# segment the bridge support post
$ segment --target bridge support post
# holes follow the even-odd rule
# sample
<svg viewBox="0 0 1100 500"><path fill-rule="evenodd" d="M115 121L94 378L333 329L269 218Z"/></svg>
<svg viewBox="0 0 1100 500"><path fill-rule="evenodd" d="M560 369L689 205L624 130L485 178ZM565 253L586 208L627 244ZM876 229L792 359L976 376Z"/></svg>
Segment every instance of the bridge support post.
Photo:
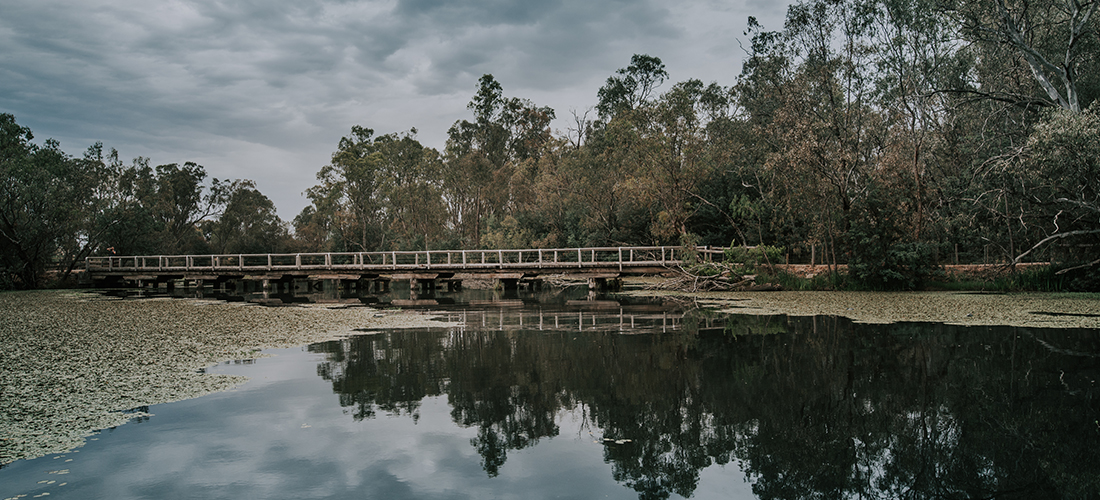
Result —
<svg viewBox="0 0 1100 500"><path fill-rule="evenodd" d="M590 291L602 292L615 291L620 291L622 284L622 280L619 278L588 278L588 287Z"/></svg>
<svg viewBox="0 0 1100 500"><path fill-rule="evenodd" d="M588 278L587 283L590 291L605 291L607 279L603 278Z"/></svg>
<svg viewBox="0 0 1100 500"><path fill-rule="evenodd" d="M428 293L437 290L437 282L435 279L425 278L409 278L410 286L410 290L416 293Z"/></svg>

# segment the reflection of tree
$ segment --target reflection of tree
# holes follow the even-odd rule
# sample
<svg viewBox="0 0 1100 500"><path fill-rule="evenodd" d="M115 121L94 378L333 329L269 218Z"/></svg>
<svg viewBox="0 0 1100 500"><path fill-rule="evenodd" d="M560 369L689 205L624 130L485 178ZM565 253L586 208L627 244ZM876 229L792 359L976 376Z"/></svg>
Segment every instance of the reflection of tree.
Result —
<svg viewBox="0 0 1100 500"><path fill-rule="evenodd" d="M448 395L454 421L461 426L478 426L478 435L471 442L483 458L483 467L490 476L496 476L506 459L506 450L518 450L536 444L541 437L558 436L558 428L553 418L562 405L558 399L559 389L542 383L543 367L539 366L538 345L531 342L519 343L513 335L499 335L485 336L479 333L468 332L452 335L448 363L449 380Z"/></svg>
<svg viewBox="0 0 1100 500"><path fill-rule="evenodd" d="M422 397L447 394L455 423L479 430L472 441L490 477L500 472L510 450L522 449L559 433L555 415L581 405L607 440L604 455L615 479L647 498L692 495L704 467L739 462L760 498L1097 497L1100 465L1100 408L1097 385L1100 341L1093 332L1066 332L905 324L888 326L856 325L838 318L735 317L724 331L711 329L694 333L623 335L610 332L561 332L397 331L320 345L330 358L318 368L358 419L379 411L415 414Z"/></svg>
<svg viewBox="0 0 1100 500"><path fill-rule="evenodd" d="M423 398L442 394L446 377L435 368L442 366L442 361L435 362L444 355L435 336L406 333L402 335L381 334L355 337L353 341L333 341L311 346L310 350L328 353L329 360L318 365L318 375L333 382L333 390L339 397L341 406L354 408L353 417L357 420L374 417L377 410L399 415L405 413L418 420L417 411Z"/></svg>
<svg viewBox="0 0 1100 500"><path fill-rule="evenodd" d="M766 355L768 371L776 375L762 385L759 429L746 439L747 470L756 481L754 491L762 498L799 498L817 496L880 498L971 497L1003 496L1025 498L1076 496L1097 489L1097 479L1079 471L1098 470L1097 433L1065 413L1097 416L1095 398L1074 398L1058 385L1058 367L1065 360L1055 360L1033 342L1023 345L1013 329L973 329L903 325L884 328L887 334L874 333L876 328L835 321L824 330L816 319L817 332L802 331L796 350L776 345ZM1056 480L1049 468L1056 463L1075 471L1073 480ZM788 396L767 398L781 390L788 390ZM1037 431L1042 439L1027 439Z"/></svg>

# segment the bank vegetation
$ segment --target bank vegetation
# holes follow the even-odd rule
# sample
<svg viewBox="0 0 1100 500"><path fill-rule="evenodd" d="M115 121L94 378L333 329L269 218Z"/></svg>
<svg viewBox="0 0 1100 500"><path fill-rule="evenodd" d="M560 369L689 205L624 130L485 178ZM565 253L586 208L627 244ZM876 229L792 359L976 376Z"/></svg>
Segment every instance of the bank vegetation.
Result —
<svg viewBox="0 0 1100 500"><path fill-rule="evenodd" d="M419 143L416 129L378 134L367 126L353 125L305 193L311 204L289 222L278 218L273 205L249 180L208 180L204 167L191 163L152 166L149 159L124 160L98 143L78 159L64 154L55 140L35 145L32 133L8 114L0 117L0 287L45 287L48 268L63 280L89 255L127 254L557 247L667 244L771 247L781 263L844 266L851 286L868 289L913 289L946 265L1049 262L1062 290L1100 289L1100 58L1096 1L1068 0L957 2L922 0L803 0L791 5L781 30L750 21L746 34L744 67L736 82L674 81L660 58L639 53L595 90L596 106L560 116L556 110L505 93L503 84L488 73L481 78L468 105L471 116L452 125L442 151ZM562 131L550 128L558 117L568 123Z"/></svg>

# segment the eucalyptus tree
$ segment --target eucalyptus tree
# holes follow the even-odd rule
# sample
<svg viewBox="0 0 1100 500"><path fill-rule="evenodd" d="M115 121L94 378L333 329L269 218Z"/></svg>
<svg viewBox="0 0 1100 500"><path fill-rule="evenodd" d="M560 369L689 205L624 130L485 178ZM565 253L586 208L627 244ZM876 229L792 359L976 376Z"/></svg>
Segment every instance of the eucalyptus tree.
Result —
<svg viewBox="0 0 1100 500"><path fill-rule="evenodd" d="M350 136L342 138L330 164L322 168L316 175L320 183L305 191L311 202L293 221L297 244L306 250L367 251L385 249L415 249L437 244L446 239L446 213L442 196L443 175L440 154L434 149L425 147L415 138L416 128L404 133L394 133L374 137L374 130L355 125Z"/></svg>
<svg viewBox="0 0 1100 500"><path fill-rule="evenodd" d="M227 190L225 207L217 219L203 224L204 233L214 253L277 253L285 251L289 236L286 227L277 215L274 203L267 197L257 190L254 182L250 180L238 180L230 183Z"/></svg>
<svg viewBox="0 0 1100 500"><path fill-rule="evenodd" d="M641 140L637 143L639 163L630 180L634 196L651 208L649 232L654 241L664 243L686 241L689 235L688 221L702 205L717 206L699 194L700 183L711 176L711 172L726 161L724 148L732 145L721 141L725 133L721 128L728 121L732 102L729 90L715 83L704 85L701 81L693 79L678 83L651 103L637 110L635 122L638 128Z"/></svg>
<svg viewBox="0 0 1100 500"><path fill-rule="evenodd" d="M730 199L729 216L741 216L761 241L800 246L807 241L811 255L823 246L827 263L853 262L859 276L862 262L874 268L892 265L887 257L923 244L929 224L939 212L942 178L955 175L959 164L942 137L953 128L953 94L937 92L945 81L954 84L966 63L948 17L931 2L896 0L807 0L790 5L783 31L768 31L750 18L751 49L735 92L747 129L742 134L744 157L732 162L743 190ZM862 277L876 280L877 270Z"/></svg>
<svg viewBox="0 0 1100 500"><path fill-rule="evenodd" d="M585 145L581 150L570 154L563 173L575 181L571 183L577 200L583 200L586 208L582 221L586 233L585 240L597 244L625 244L653 242L652 222L661 210L653 204L651 179L643 172L648 159L658 157L656 141L649 132L653 126L655 93L668 77L664 63L656 56L634 54L628 67L618 69L597 92L599 119L591 123L577 124L585 129Z"/></svg>
<svg viewBox="0 0 1100 500"><path fill-rule="evenodd" d="M477 247L481 245L482 224L486 219L511 214L515 209L511 180L522 162L536 161L551 137L549 125L555 116L554 110L548 107L539 107L529 100L520 98L504 98L502 86L490 73L480 77L477 91L467 107L475 113L475 121L459 120L449 129L444 158L446 165L444 181L445 190L444 199L450 214L450 225L455 228L466 245Z"/></svg>
<svg viewBox="0 0 1100 500"><path fill-rule="evenodd" d="M1043 249L1049 261L1077 262L1082 268L1100 269L1100 259L1094 249L1100 244L1100 101L1095 101L1082 114L1060 109L1049 111L1023 146L1002 162L1003 168L998 172L1007 187L1003 193L1005 206L1016 215L1021 230L1030 233L1029 247L1020 246L1011 261L1017 263ZM1059 255L1049 249L1060 244L1063 250ZM1100 275L1095 278L1100 283Z"/></svg>
<svg viewBox="0 0 1100 500"><path fill-rule="evenodd" d="M140 201L144 206L153 222L158 252L169 254L206 253L210 250L199 226L204 222L216 218L224 207L230 183L213 178L208 189L205 181L207 174L204 167L192 162L185 162L182 166L176 163L165 164L150 168L147 163L138 166L133 174L134 188Z"/></svg>
<svg viewBox="0 0 1100 500"><path fill-rule="evenodd" d="M385 238L391 248L406 249L425 249L442 243L446 238L446 209L443 202L442 172L443 168L441 155L437 150L423 146L415 137L417 130L412 128L409 132L401 134L388 134L375 139L374 144L381 156L379 175L378 197L383 201L382 209L385 228Z"/></svg>
<svg viewBox="0 0 1100 500"><path fill-rule="evenodd" d="M1 114L0 119L0 242L0 254L7 286L35 288L46 284L45 275L48 268L56 268L58 281L64 281L83 258L101 249L111 228L120 221L115 193L118 187L119 173L114 160L110 166L104 162L101 143L91 146L82 158L75 158L61 151L59 142L49 139L40 146L32 143L33 135L29 128L18 125L11 114Z"/></svg>
<svg viewBox="0 0 1100 500"><path fill-rule="evenodd" d="M4 114L0 116L0 197L0 250L6 285L33 288L46 284L45 275L48 268L57 268L59 281L64 281L84 257L104 250L125 220L124 201L119 193L126 180L114 150L104 159L102 144L97 143L90 147L82 158L74 158L62 151L58 142L51 139L38 146L32 142L33 135L30 129L18 125L12 115ZM129 235L130 239L140 239L142 235Z"/></svg>
<svg viewBox="0 0 1100 500"><path fill-rule="evenodd" d="M62 260L62 281L68 276L84 258L96 253L105 253L109 247L115 252L126 249L121 244L125 242L139 242L150 231L138 231L126 232L126 227L137 222L133 209L136 202L125 193L127 171L119 157L119 153L113 148L104 154L103 144L97 142L88 148L81 159L70 159L73 166L69 180L82 195L81 199L73 201L69 209L71 226L64 239L60 241L60 256ZM111 247L113 242L121 243L118 248Z"/></svg>
<svg viewBox="0 0 1100 500"><path fill-rule="evenodd" d="M1038 256L1028 250L1052 234L1068 234L1053 228L1065 228L1066 219L1056 220L1048 210L1061 203L1050 189L1038 188L1032 191L1025 189L1039 171L1046 175L1063 175L1077 168L1047 169L1035 154L1046 147L1044 157L1056 156L1050 148L1076 142L1051 131L1050 123L1071 127L1062 132L1075 133L1074 119L1044 111L1055 108L1070 114L1082 114L1100 95L1100 61L1093 55L1100 51L1100 33L1096 13L1098 1L1048 0L1031 1L997 0L989 2L959 2L948 4L942 11L957 29L965 46L959 50L962 77L941 81L938 91L956 96L952 115L965 131L949 138L956 150L970 157L971 171L962 171L954 186L967 206L954 202L951 210L960 224L976 228L973 238L995 252L994 258L1010 262ZM1047 186L1084 187L1080 177L1048 177ZM1081 124L1090 121L1088 117L1077 119ZM1058 154L1071 157L1075 151Z"/></svg>
<svg viewBox="0 0 1100 500"><path fill-rule="evenodd" d="M942 178L956 175L960 168L958 154L945 154L945 134L950 133L951 123L957 120L952 110L955 103L951 95L936 91L948 82L958 82L966 60L959 54L964 44L958 39L956 25L934 0L880 0L876 9L871 37L879 51L876 57L876 98L889 119L882 162L906 181L908 191L905 196L911 205L907 223L911 228L910 240L922 241L926 228L936 218L937 208L944 200L933 199Z"/></svg>
<svg viewBox="0 0 1100 500"><path fill-rule="evenodd" d="M354 125L349 136L340 139L337 151L332 154L330 165L323 166L316 176L320 183L308 189L306 194L315 209L312 218L316 218L313 223L331 230L332 249L340 251L368 251L378 249L383 231L381 218L383 206L377 195L380 182L382 156L372 139L374 130Z"/></svg>
<svg viewBox="0 0 1100 500"><path fill-rule="evenodd" d="M1097 9L1100 3L1095 0L996 0L989 2L958 2L951 11L962 23L964 36L981 44L998 45L1014 52L1035 82L1034 92L1026 94L1014 92L987 93L989 97L1013 101L1019 104L1035 104L1062 108L1076 113L1081 111L1100 93L1100 78L1097 74L1100 63L1095 56L1100 47L1100 41L1097 37ZM1007 67L1015 63L1005 60L999 62Z"/></svg>
<svg viewBox="0 0 1100 500"><path fill-rule="evenodd" d="M293 230L293 238L290 243L295 252L321 252L329 249L330 239L332 232L330 225L332 218L320 213L316 205L312 204L303 208L291 222Z"/></svg>
<svg viewBox="0 0 1100 500"><path fill-rule="evenodd" d="M0 113L0 256L3 260L5 286L38 287L50 256L55 247L56 232L53 223L54 198L63 194L56 191L50 170L57 168L57 163L64 159L54 142L47 142L45 149L32 144L33 135L30 129L17 124L13 115Z"/></svg>
<svg viewBox="0 0 1100 500"><path fill-rule="evenodd" d="M617 70L615 75L610 76L598 92L598 99L597 110L601 119L608 120L621 113L633 110L649 102L651 98L655 97L654 93L669 76L664 64L660 58L644 54L634 54L631 59L631 64L624 68Z"/></svg>
<svg viewBox="0 0 1100 500"><path fill-rule="evenodd" d="M791 5L788 12L783 44L774 46L785 53L781 60L790 66L772 99L774 103L762 132L777 143L765 166L776 180L784 184L782 196L790 217L805 218L812 238L825 242L835 264L838 252L849 250L848 232L856 206L866 194L880 145L876 137L881 131L881 117L873 104L873 52L869 37L871 27L870 4L858 1L813 0ZM817 208L807 214L803 208L809 206Z"/></svg>

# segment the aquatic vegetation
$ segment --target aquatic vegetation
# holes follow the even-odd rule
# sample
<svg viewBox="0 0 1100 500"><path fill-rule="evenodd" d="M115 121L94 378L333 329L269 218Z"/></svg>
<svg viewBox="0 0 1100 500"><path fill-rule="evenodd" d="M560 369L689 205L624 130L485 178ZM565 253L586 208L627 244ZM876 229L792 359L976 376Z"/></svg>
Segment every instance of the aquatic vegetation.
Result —
<svg viewBox="0 0 1100 500"><path fill-rule="evenodd" d="M4 404L0 408L0 465L82 446L84 438L101 429L113 427L147 414L141 409L151 405L181 400L232 388L244 383L246 378L202 373L204 368L221 361L253 358L263 348L290 347L346 336L358 328L422 327L434 324L428 315L413 313L392 314L366 308L332 309L320 306L270 308L238 303L172 299L119 300L69 290L0 293L0 390Z"/></svg>
<svg viewBox="0 0 1100 500"><path fill-rule="evenodd" d="M696 304L729 313L744 314L807 316L823 315L845 317L861 323L932 322L958 325L1015 326L1058 328L1100 328L1100 295L1085 293L987 293L965 292L824 292L802 291L762 292L702 292L692 293L639 290L628 292L634 295L679 295L690 297Z"/></svg>

